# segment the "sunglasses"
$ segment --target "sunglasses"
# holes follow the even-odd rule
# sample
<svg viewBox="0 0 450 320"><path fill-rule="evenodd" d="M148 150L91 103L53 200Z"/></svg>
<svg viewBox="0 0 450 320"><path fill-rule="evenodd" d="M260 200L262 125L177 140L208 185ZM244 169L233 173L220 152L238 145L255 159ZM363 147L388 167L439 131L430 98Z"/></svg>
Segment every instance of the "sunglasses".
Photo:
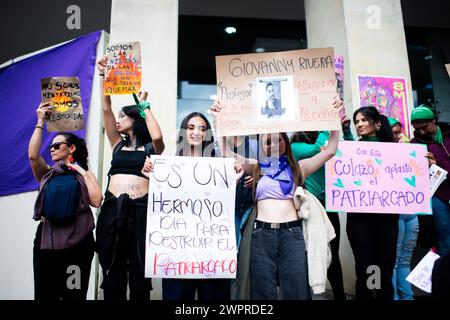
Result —
<svg viewBox="0 0 450 320"><path fill-rule="evenodd" d="M51 150L53 147L55 150L59 150L59 149L62 144L68 145L68 143L64 142L56 142L52 144L51 144L49 148Z"/></svg>

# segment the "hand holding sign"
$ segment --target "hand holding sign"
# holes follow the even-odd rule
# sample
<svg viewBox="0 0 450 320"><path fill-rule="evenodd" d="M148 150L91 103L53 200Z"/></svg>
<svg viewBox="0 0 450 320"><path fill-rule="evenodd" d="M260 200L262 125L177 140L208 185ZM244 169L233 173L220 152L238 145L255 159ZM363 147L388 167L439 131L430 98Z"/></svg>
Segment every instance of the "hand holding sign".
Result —
<svg viewBox="0 0 450 320"><path fill-rule="evenodd" d="M47 124L47 129L49 132L76 131L84 128L83 108L82 107L80 83L78 77L53 77L51 78L45 78L41 80L41 93L43 102L49 102L51 106L47 111L52 110L52 112L47 112L46 120Z"/></svg>
<svg viewBox="0 0 450 320"><path fill-rule="evenodd" d="M46 116L50 115L51 113L51 106L50 102L41 102L39 106L36 111L37 115L38 121L45 121Z"/></svg>
<svg viewBox="0 0 450 320"><path fill-rule="evenodd" d="M236 173L236 183L241 179L244 173L244 169L242 164L236 161L235 160L234 169Z"/></svg>
<svg viewBox="0 0 450 320"><path fill-rule="evenodd" d="M97 67L100 73L104 75L106 66L107 66L108 57L109 56L105 55L98 61L97 62Z"/></svg>
<svg viewBox="0 0 450 320"><path fill-rule="evenodd" d="M106 95L119 94L128 94L138 92L141 86L141 77L142 73L141 68L141 61L140 42L131 42L112 45L108 45L106 50L107 56L107 61L105 66L103 58L98 65L99 71L102 66L105 72L104 93Z"/></svg>
<svg viewBox="0 0 450 320"><path fill-rule="evenodd" d="M150 178L151 174L153 171L153 164L150 157L147 156L142 170L141 171L144 176L148 178Z"/></svg>

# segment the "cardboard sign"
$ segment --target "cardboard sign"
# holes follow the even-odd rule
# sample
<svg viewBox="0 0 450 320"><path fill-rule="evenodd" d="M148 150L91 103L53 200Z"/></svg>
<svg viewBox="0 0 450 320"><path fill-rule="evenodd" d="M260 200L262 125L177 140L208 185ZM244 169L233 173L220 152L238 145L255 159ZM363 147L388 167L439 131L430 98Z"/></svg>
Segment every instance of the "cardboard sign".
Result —
<svg viewBox="0 0 450 320"><path fill-rule="evenodd" d="M53 77L41 79L41 94L43 102L50 102L52 109L52 114L46 117L46 124L48 132L78 131L84 128L84 120L80 88L80 82L78 77Z"/></svg>
<svg viewBox="0 0 450 320"><path fill-rule="evenodd" d="M105 69L104 84L104 95L128 94L137 93L141 87L141 76L142 72L141 65L141 50L139 42L131 42L112 45L108 45L106 49L106 53L108 57L107 65Z"/></svg>
<svg viewBox="0 0 450 320"><path fill-rule="evenodd" d="M337 91L340 96L340 100L344 101L344 57L336 54L335 59L335 73L337 81Z"/></svg>
<svg viewBox="0 0 450 320"><path fill-rule="evenodd" d="M237 265L237 254L235 228L234 222L235 194L235 183L234 159L226 158L190 157L169 157L152 155L154 170L150 179L146 240L145 276L163 278L235 278Z"/></svg>
<svg viewBox="0 0 450 320"><path fill-rule="evenodd" d="M433 268L435 262L440 256L431 251L419 262L419 263L414 269L406 278L406 280L415 286L424 291L428 293L432 293L432 280L431 282Z"/></svg>
<svg viewBox="0 0 450 320"><path fill-rule="evenodd" d="M296 131L336 130L340 128L338 112L332 108L332 99L336 94L336 82L333 47L320 49L296 50L283 52L252 54L220 56L216 56L217 88L217 98L222 101L222 110L217 119L217 136L223 136L250 135L254 134Z"/></svg>
<svg viewBox="0 0 450 320"><path fill-rule="evenodd" d="M428 166L428 161L425 157L427 150L426 145L414 144L344 141L339 143L338 150L335 156L326 163L326 211L362 212L373 213L424 214L431 214L430 185Z"/></svg>
<svg viewBox="0 0 450 320"><path fill-rule="evenodd" d="M378 76L358 75L358 85L360 101L360 107L367 106L375 106L381 114L398 120L402 125L402 131L406 136L410 137L410 123L409 119L410 111L407 96L407 87L405 78L389 77Z"/></svg>

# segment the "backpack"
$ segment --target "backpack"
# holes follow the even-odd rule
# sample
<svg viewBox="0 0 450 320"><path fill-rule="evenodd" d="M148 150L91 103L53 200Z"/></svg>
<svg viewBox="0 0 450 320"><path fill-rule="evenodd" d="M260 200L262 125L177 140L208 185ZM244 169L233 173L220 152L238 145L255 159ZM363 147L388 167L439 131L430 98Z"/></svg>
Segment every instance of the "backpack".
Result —
<svg viewBox="0 0 450 320"><path fill-rule="evenodd" d="M44 217L53 223L58 224L68 224L72 223L76 220L78 207L79 208L81 193L80 185L76 177L76 173L67 173L63 174L55 174L48 182L44 191L44 203L42 216Z"/></svg>

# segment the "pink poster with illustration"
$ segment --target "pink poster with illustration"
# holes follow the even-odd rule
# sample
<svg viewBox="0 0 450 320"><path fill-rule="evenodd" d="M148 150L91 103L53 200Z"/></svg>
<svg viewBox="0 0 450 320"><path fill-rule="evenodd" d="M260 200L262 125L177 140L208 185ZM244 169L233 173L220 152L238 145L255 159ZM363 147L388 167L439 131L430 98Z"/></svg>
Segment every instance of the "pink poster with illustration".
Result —
<svg viewBox="0 0 450 320"><path fill-rule="evenodd" d="M360 103L360 107L372 105L378 109L380 113L397 120L402 124L402 131L406 136L410 137L410 124L409 117L410 111L407 99L406 82L406 78L374 76L363 75L358 75L358 84Z"/></svg>
<svg viewBox="0 0 450 320"><path fill-rule="evenodd" d="M336 155L325 166L326 175L326 211L410 214L431 214L430 187L428 161L425 156L427 149L425 145L418 144L340 141Z"/></svg>

